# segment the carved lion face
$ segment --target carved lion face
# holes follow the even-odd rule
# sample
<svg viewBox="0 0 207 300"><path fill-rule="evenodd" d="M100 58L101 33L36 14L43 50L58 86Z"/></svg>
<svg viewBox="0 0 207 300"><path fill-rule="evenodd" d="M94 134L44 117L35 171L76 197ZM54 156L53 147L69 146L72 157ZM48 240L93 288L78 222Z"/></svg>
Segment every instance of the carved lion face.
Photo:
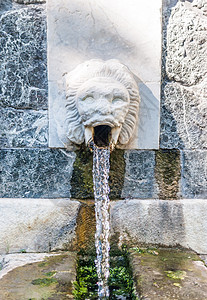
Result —
<svg viewBox="0 0 207 300"><path fill-rule="evenodd" d="M112 79L103 77L104 78L92 78L87 81L78 89L76 99L77 103L77 107L80 115L81 121L84 126L93 127L100 125L107 125L113 128L118 126L119 127L123 124L127 113L129 108L130 101L129 94L126 88L121 84L117 81Z"/></svg>
<svg viewBox="0 0 207 300"><path fill-rule="evenodd" d="M123 65L116 60L110 60L105 62L100 60L90 60L80 65L73 71L65 75L66 102L67 116L67 126L68 130L67 135L69 140L77 144L81 144L85 138L86 144L93 136L95 127L102 125L108 125L111 129L111 136L113 143L127 144L132 135L137 118L139 105L139 94L137 85L132 74L127 67Z"/></svg>

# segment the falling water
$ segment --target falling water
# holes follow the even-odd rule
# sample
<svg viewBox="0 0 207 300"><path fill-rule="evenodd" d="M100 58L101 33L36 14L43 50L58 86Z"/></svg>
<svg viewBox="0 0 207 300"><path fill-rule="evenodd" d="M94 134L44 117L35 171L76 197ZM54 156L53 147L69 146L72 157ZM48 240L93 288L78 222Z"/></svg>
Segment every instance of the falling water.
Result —
<svg viewBox="0 0 207 300"><path fill-rule="evenodd" d="M110 165L109 163L110 153L110 148L102 149L98 148L93 144L93 173L94 191L95 203L96 225L96 229L95 242L97 258L96 259L96 265L98 277L98 293L99 299L108 299L109 295L108 279L109 277L109 252L110 248L109 241L109 200L109 188L108 181Z"/></svg>

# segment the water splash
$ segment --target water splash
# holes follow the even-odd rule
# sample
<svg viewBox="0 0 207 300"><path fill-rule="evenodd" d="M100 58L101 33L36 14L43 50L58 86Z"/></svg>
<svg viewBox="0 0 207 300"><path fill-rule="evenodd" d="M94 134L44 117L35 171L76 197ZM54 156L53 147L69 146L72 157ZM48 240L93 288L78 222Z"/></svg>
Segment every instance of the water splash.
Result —
<svg viewBox="0 0 207 300"><path fill-rule="evenodd" d="M110 229L109 220L109 191L110 191L108 182L110 166L109 160L110 156L110 149L109 147L105 149L98 148L93 144L93 177L94 189L95 205L96 225L95 244L97 257L95 262L97 270L98 278L98 293L99 299L108 299L109 295L108 279L109 277L109 249L110 251L109 238Z"/></svg>

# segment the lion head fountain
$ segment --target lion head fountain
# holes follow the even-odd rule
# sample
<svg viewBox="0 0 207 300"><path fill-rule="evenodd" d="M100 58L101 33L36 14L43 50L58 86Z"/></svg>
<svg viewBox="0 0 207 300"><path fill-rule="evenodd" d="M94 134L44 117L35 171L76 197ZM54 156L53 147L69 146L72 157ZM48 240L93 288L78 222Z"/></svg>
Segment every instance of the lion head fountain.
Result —
<svg viewBox="0 0 207 300"><path fill-rule="evenodd" d="M93 139L96 145L100 147L105 147L110 145L113 150L115 145L118 147L127 144L131 138L134 130L138 115L139 103L140 101L138 87L132 74L128 68L117 60L111 60L105 61L93 59L85 62L79 65L72 71L63 75L66 97L66 123L67 137L70 142L76 144L81 144L85 141L87 145Z"/></svg>

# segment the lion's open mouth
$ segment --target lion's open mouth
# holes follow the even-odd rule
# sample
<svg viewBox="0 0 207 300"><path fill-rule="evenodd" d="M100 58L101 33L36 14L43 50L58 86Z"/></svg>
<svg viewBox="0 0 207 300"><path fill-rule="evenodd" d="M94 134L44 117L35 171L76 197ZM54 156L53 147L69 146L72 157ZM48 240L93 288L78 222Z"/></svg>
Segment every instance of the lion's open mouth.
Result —
<svg viewBox="0 0 207 300"><path fill-rule="evenodd" d="M100 125L95 127L94 126L93 137L94 143L99 147L104 147L104 148L109 146L111 138L111 127L107 125Z"/></svg>
<svg viewBox="0 0 207 300"><path fill-rule="evenodd" d="M85 129L85 139L86 145L89 145L90 141L92 141L93 140L97 147L104 148L110 146L111 151L112 151L117 143L119 135L121 130L121 126L119 127L112 127L108 125L97 125L99 126L89 127L84 127Z"/></svg>

